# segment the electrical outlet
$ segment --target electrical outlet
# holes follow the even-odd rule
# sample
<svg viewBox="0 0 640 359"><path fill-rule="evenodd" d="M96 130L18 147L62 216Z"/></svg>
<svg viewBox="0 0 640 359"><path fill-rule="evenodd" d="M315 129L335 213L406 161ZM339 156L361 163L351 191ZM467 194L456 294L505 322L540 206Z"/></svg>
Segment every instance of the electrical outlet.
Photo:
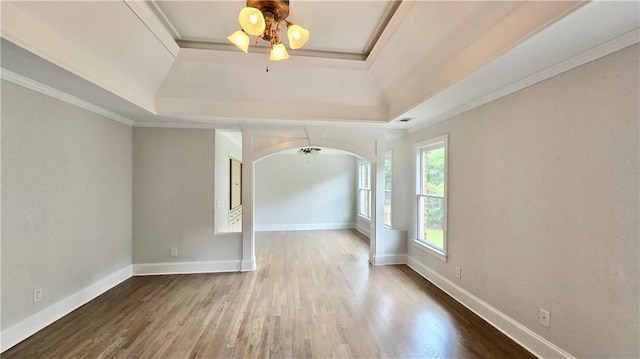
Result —
<svg viewBox="0 0 640 359"><path fill-rule="evenodd" d="M33 290L33 303L40 302L38 301L42 300L42 289L40 288Z"/></svg>
<svg viewBox="0 0 640 359"><path fill-rule="evenodd" d="M170 256L172 257L176 257L178 256L178 252L177 247L172 247L170 250Z"/></svg>
<svg viewBox="0 0 640 359"><path fill-rule="evenodd" d="M461 267L456 267L456 272L455 274L456 278L461 279L462 271Z"/></svg>
<svg viewBox="0 0 640 359"><path fill-rule="evenodd" d="M548 328L550 327L549 320L550 322L550 313L546 310L542 308L540 308L539 311L539 323Z"/></svg>

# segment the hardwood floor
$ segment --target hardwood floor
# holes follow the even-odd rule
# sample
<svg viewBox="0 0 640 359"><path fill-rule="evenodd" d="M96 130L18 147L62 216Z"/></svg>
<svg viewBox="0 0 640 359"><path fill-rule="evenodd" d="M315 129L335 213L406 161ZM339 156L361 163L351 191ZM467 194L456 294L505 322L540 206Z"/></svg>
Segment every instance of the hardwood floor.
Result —
<svg viewBox="0 0 640 359"><path fill-rule="evenodd" d="M374 267L367 264L368 245L354 230L278 232L256 233L258 271L246 273L205 274L133 277L66 316L4 353L1 358L162 358L293 357L298 358L361 357L462 358L535 358L529 353L405 266Z"/></svg>

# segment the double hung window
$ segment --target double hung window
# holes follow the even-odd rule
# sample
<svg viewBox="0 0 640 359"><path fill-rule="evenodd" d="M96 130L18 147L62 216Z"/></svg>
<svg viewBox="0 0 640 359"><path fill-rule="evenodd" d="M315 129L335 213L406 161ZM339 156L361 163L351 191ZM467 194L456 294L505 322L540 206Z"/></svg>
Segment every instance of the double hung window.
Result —
<svg viewBox="0 0 640 359"><path fill-rule="evenodd" d="M416 183L417 217L416 240L438 254L446 257L447 246L447 137L446 135L416 144Z"/></svg>
<svg viewBox="0 0 640 359"><path fill-rule="evenodd" d="M358 166L358 214L366 218L371 219L371 166L369 162L360 162Z"/></svg>

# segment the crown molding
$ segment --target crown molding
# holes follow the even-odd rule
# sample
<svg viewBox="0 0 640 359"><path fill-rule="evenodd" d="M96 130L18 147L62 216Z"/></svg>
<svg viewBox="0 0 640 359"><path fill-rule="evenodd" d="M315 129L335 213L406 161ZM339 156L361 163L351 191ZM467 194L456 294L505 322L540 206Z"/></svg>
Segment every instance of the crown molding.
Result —
<svg viewBox="0 0 640 359"><path fill-rule="evenodd" d="M105 109L53 88L0 67L0 77L1 79L48 96L99 115L124 124L133 127L134 121Z"/></svg>
<svg viewBox="0 0 640 359"><path fill-rule="evenodd" d="M215 123L199 122L186 122L187 121L206 121L210 119L206 116L200 118L194 117L190 120L184 120L185 122L171 121L135 121L132 127L149 128L199 129L241 130L256 129L276 129L278 130L296 128L297 129L307 126L312 126L332 128L356 129L360 130L371 129L384 129L384 124L363 123L359 124L351 122L327 121L305 120L249 120L245 119L225 120L221 122L217 119ZM391 139L403 136L407 134L406 130L389 129L388 131L393 134Z"/></svg>
<svg viewBox="0 0 640 359"><path fill-rule="evenodd" d="M612 53L623 49L636 43L640 42L640 27L586 51L548 68L513 83L489 94L467 103L417 125L407 129L407 133L412 133L453 117L520 90L587 63L598 59Z"/></svg>
<svg viewBox="0 0 640 359"><path fill-rule="evenodd" d="M358 61L365 61L366 55L362 53L339 52L335 51L313 50L300 49L292 50L290 49L292 55L296 54L296 57L308 57L317 58L336 59ZM238 50L236 46L230 43L209 42L209 41L198 39L183 38L182 40L178 41L178 45L182 48L203 49L211 50L230 51L238 54ZM270 51L268 45L262 46L251 46L251 52L254 52L264 54L269 54Z"/></svg>
<svg viewBox="0 0 640 359"><path fill-rule="evenodd" d="M152 121L148 121L142 122L138 121L133 124L133 127L146 128L159 128L182 129L210 129L233 130L241 130L241 127L239 125L231 124L216 124L208 123L186 122L170 122Z"/></svg>
<svg viewBox="0 0 640 359"><path fill-rule="evenodd" d="M296 101L285 103L277 102L277 106L273 106L274 102L269 100L254 100L250 99L238 100L233 100L217 98L203 98L172 96L157 96L156 101L157 115L170 119L184 119L207 123L231 122L236 123L267 123L271 124L286 123L342 123L356 125L385 126L387 122L385 115L385 108L381 105L354 105L338 104L334 102L318 103Z"/></svg>
<svg viewBox="0 0 640 359"><path fill-rule="evenodd" d="M365 124L358 124L339 122L334 123L330 122L314 121L310 122L306 121L292 123L292 120L274 121L268 121L268 123L261 122L248 122L239 120L234 122L218 123L192 122L160 121L135 121L132 127L145 128L193 129L209 129L238 131L257 130L274 130L278 131L296 129L304 129L310 126L325 128L357 129L359 132L371 130L382 130L384 141L390 141L408 134L406 130L400 129L385 129L379 125Z"/></svg>
<svg viewBox="0 0 640 359"><path fill-rule="evenodd" d="M386 47L393 37L397 30L399 28L406 17L411 11L415 5L415 1L403 0L397 8L381 34L371 50L365 60L367 69L371 68L384 48Z"/></svg>
<svg viewBox="0 0 640 359"><path fill-rule="evenodd" d="M124 0L125 3L163 45L171 54L174 58L177 57L179 51L179 47L174 38L161 19L160 20L154 11L147 2L143 1ZM157 8L157 5L153 5Z"/></svg>
<svg viewBox="0 0 640 359"><path fill-rule="evenodd" d="M183 40L181 35L170 20L168 18L162 9L161 9L156 0L150 0L150 4L154 7L152 9L156 14L160 20L165 26L172 35L175 40Z"/></svg>
<svg viewBox="0 0 640 359"><path fill-rule="evenodd" d="M381 18L381 21L379 21L370 38L367 42L364 53L368 56L371 52L373 48L379 41L381 37L384 32L400 6L404 2L401 0L399 1L391 1L387 6Z"/></svg>
<svg viewBox="0 0 640 359"><path fill-rule="evenodd" d="M207 42L191 41L186 40L178 42L180 46L180 59L208 62L228 63L232 63L236 64L240 63L253 64L264 61L268 53L268 48L259 46L252 46L247 54L241 54L233 44L223 44ZM326 52L311 50L295 50L287 61L287 64L303 66L313 66L362 70L368 69L363 55L355 54L332 52ZM270 63L269 66L277 66L277 63Z"/></svg>

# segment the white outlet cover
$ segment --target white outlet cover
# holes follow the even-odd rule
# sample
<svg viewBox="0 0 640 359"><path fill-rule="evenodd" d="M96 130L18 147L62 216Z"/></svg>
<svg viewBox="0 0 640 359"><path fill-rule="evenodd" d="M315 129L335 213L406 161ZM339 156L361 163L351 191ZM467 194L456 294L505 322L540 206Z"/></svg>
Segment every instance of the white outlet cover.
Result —
<svg viewBox="0 0 640 359"><path fill-rule="evenodd" d="M40 288L33 290L33 302L35 303L40 301L41 299L42 301L42 289Z"/></svg>
<svg viewBox="0 0 640 359"><path fill-rule="evenodd" d="M540 324L548 328L550 327L550 322L549 324L550 319L550 315L549 312L544 309L540 308L539 313L539 320Z"/></svg>

